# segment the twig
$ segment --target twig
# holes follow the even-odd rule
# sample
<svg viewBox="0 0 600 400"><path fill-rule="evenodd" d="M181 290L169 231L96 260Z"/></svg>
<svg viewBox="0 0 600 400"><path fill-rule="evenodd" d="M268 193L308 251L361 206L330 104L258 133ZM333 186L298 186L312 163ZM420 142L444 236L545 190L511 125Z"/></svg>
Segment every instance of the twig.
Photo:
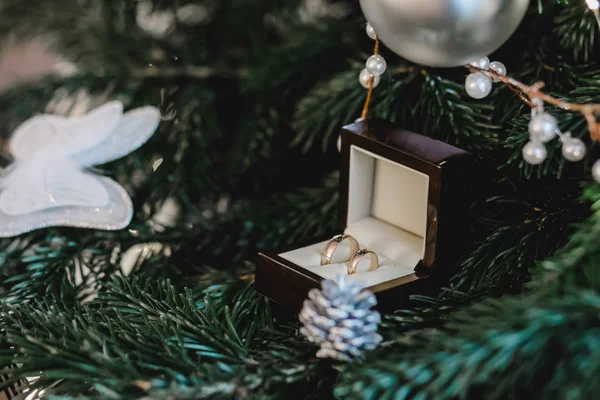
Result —
<svg viewBox="0 0 600 400"><path fill-rule="evenodd" d="M362 112L361 117L364 120L366 120L369 109L370 101L371 101L374 84L374 79L376 79L372 76L369 80L369 88L366 100L365 101ZM374 55L379 55L379 49L380 43L378 38L376 38L375 41L374 51Z"/></svg>
<svg viewBox="0 0 600 400"><path fill-rule="evenodd" d="M587 121L591 139L600 142L600 125L596 118L596 113L600 113L600 104L577 104L571 103L558 99L543 92L540 90L545 86L544 82L539 81L530 86L507 76L501 75L492 70L486 70L470 65L465 65L472 72L481 72L496 81L501 81L514 92L519 95L522 100L531 107L533 106L532 101L534 98L538 98L545 102L556 106L565 110L577 112L581 113Z"/></svg>

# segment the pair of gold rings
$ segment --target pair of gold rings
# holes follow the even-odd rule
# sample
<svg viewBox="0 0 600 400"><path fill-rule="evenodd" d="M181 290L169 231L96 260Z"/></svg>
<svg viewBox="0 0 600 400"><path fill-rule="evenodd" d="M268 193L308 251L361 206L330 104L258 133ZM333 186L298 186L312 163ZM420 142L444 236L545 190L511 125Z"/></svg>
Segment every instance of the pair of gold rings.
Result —
<svg viewBox="0 0 600 400"><path fill-rule="evenodd" d="M329 241L321 255L321 265L327 265L331 264L332 258L336 250L342 242L347 240L350 245L350 252L351 256L348 261L348 274L351 275L356 273L359 264L365 256L370 255L371 260L370 263L369 272L376 271L379 267L379 260L377 254L372 251L365 249L360 249L360 245L356 239L350 235L341 234L335 236Z"/></svg>

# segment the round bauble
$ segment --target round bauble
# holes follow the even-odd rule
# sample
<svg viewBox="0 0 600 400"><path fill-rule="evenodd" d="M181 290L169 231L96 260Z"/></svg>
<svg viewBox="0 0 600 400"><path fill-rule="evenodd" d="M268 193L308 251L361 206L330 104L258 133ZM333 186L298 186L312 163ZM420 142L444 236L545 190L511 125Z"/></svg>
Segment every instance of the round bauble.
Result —
<svg viewBox="0 0 600 400"><path fill-rule="evenodd" d="M527 143L523 149L523 154L524 160L528 163L532 165L538 165L545 161L547 157L547 151L543 143L537 140L533 140Z"/></svg>
<svg viewBox="0 0 600 400"><path fill-rule="evenodd" d="M453 67L466 64L474 60L487 55L499 48L514 32L524 16L528 6L529 0L414 0L359 0L362 10L367 19L377 33L378 38L390 49L405 59L424 65L439 67Z"/></svg>
<svg viewBox="0 0 600 400"><path fill-rule="evenodd" d="M548 142L554 138L557 134L558 127L558 123L556 119L551 115L547 113L542 113L538 115L533 117L532 118L529 124L529 133L531 137L536 139L544 143Z"/></svg>
<svg viewBox="0 0 600 400"><path fill-rule="evenodd" d="M467 76L465 84L465 88L469 96L475 99L481 99L487 97L490 93L492 89L492 82L488 76L480 72L476 72L471 74Z"/></svg>

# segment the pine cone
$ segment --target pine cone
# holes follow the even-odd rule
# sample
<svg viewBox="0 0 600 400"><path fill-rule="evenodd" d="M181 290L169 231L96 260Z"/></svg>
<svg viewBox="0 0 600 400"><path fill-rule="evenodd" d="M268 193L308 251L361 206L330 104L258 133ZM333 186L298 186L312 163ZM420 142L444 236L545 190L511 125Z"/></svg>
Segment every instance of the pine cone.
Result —
<svg viewBox="0 0 600 400"><path fill-rule="evenodd" d="M373 293L365 290L363 285L359 283L346 283L346 275L340 275L336 281L326 280L322 282L322 290L316 289L311 290L298 319L305 325L299 331L311 341L320 345L320 349L317 353L317 357L324 358L332 358L345 361L363 359L365 351L375 349L383 338L377 332L381 317L379 313L370 309L378 303Z"/></svg>

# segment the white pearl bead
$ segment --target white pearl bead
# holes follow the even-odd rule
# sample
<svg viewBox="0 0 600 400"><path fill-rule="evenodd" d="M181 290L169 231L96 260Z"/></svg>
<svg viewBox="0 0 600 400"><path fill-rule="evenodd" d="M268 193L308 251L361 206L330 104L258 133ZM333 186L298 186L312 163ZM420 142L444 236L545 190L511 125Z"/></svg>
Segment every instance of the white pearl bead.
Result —
<svg viewBox="0 0 600 400"><path fill-rule="evenodd" d="M542 163L547 157L547 151L543 143L537 140L533 140L527 143L523 149L523 157L526 162L532 165L538 165Z"/></svg>
<svg viewBox="0 0 600 400"><path fill-rule="evenodd" d="M597 160L594 164L592 168L592 173L593 177L597 183L600 183L600 160Z"/></svg>
<svg viewBox="0 0 600 400"><path fill-rule="evenodd" d="M366 26L366 32L369 37L374 40L378 39L377 38L377 35L374 29L370 23L367 23Z"/></svg>
<svg viewBox="0 0 600 400"><path fill-rule="evenodd" d="M531 137L545 143L551 140L556 136L558 128L558 124L556 119L551 115L547 113L543 113L532 118L529 124L529 132Z"/></svg>
<svg viewBox="0 0 600 400"><path fill-rule="evenodd" d="M373 55L367 60L366 64L366 68L369 73L374 76L378 77L382 75L386 71L387 65L386 61L382 56L378 55Z"/></svg>
<svg viewBox="0 0 600 400"><path fill-rule="evenodd" d="M371 77L373 77L366 68L361 71L361 72L359 76L359 80L362 86L368 89L369 87L369 81ZM375 76L373 82L373 88L377 87L380 82L381 78L379 76Z"/></svg>
<svg viewBox="0 0 600 400"><path fill-rule="evenodd" d="M576 162L580 161L585 157L586 151L586 146L584 142L577 138L573 138L566 134L563 138L562 153L565 159L572 162Z"/></svg>
<svg viewBox="0 0 600 400"><path fill-rule="evenodd" d="M469 96L475 99L481 99L487 97L490 93L492 89L492 83L488 76L480 72L470 74L466 79L465 84L465 89Z"/></svg>
<svg viewBox="0 0 600 400"><path fill-rule="evenodd" d="M477 60L471 62L470 65L486 70L488 70L490 67L490 59L486 56L483 57Z"/></svg>
<svg viewBox="0 0 600 400"><path fill-rule="evenodd" d="M507 74L507 70L504 64L498 61L491 62L489 68L493 71L500 75L504 76ZM494 82L498 82L500 81L496 78L492 77L492 81Z"/></svg>

